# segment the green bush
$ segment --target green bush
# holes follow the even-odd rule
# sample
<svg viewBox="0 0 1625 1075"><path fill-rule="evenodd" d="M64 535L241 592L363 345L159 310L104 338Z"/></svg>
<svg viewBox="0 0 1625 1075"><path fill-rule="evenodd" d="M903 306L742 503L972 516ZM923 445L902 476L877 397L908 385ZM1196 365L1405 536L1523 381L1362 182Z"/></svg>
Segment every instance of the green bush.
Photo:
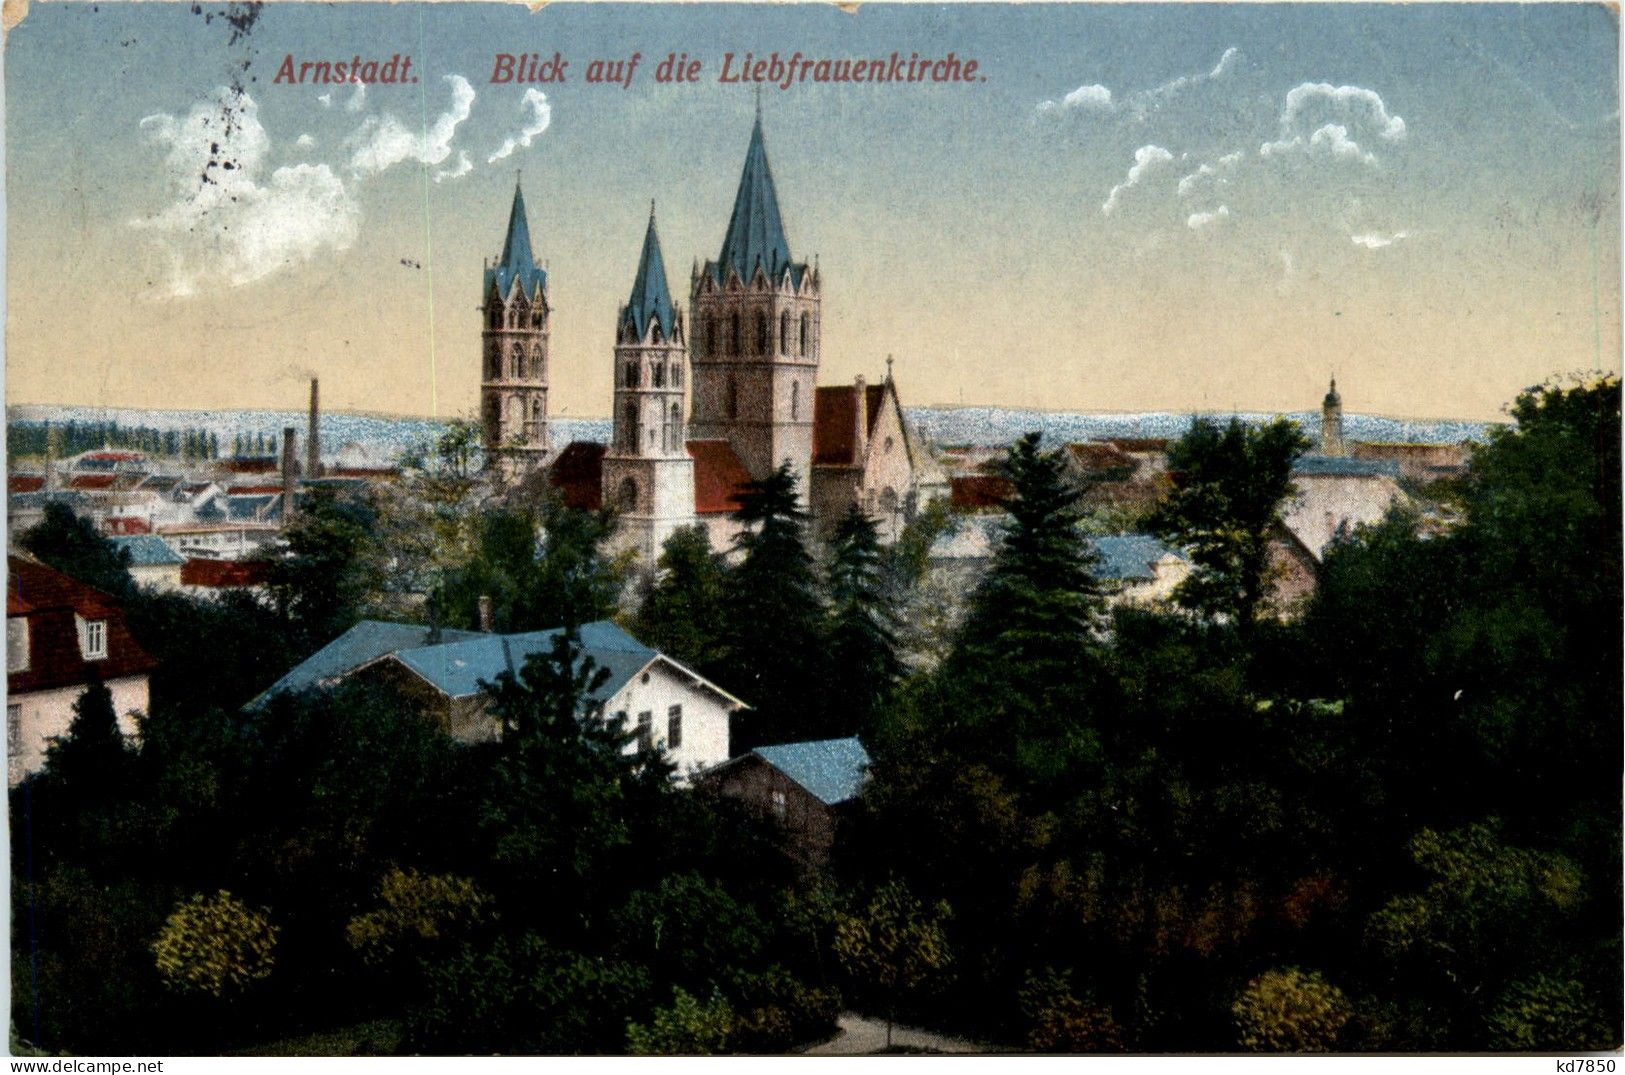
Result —
<svg viewBox="0 0 1625 1075"><path fill-rule="evenodd" d="M266 909L254 910L223 889L211 897L199 893L189 901L176 906L152 946L159 975L176 991L207 994L218 998L230 993L240 993L254 983L271 975L279 928L271 924Z"/></svg>
<svg viewBox="0 0 1625 1075"><path fill-rule="evenodd" d="M1318 972L1309 972L1294 967L1269 971L1251 981L1232 1006L1240 1044L1249 1050L1275 1052L1322 1052L1331 1050L1352 1013L1350 1004L1341 990L1327 982Z"/></svg>
<svg viewBox="0 0 1625 1075"><path fill-rule="evenodd" d="M726 1000L716 994L704 1005L679 987L673 987L673 1005L655 1011L651 1027L630 1023L627 1027L627 1051L635 1055L717 1055L727 1050L734 1025L734 1012Z"/></svg>

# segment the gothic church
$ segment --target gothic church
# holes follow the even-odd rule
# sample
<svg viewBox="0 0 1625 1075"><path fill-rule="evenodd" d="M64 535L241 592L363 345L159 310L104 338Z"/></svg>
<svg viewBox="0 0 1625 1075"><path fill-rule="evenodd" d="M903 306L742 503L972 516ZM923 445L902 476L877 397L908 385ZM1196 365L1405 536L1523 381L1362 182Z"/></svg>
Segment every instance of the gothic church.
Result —
<svg viewBox="0 0 1625 1075"><path fill-rule="evenodd" d="M570 505L585 508L613 505L620 517L617 544L635 551L643 567L652 568L666 539L680 527L702 525L719 551L732 545L740 488L789 462L818 536L828 536L853 502L863 508L891 538L925 501L946 493L946 483L906 423L888 365L884 382L819 388L821 285L818 265L794 260L785 234L758 113L719 257L694 265L688 317L672 302L652 206L628 301L619 310L615 330L611 442L577 441L551 455L546 420L548 317L547 275L534 260L522 195L516 190L502 256L485 270L482 416L487 454L506 483L542 473Z"/></svg>

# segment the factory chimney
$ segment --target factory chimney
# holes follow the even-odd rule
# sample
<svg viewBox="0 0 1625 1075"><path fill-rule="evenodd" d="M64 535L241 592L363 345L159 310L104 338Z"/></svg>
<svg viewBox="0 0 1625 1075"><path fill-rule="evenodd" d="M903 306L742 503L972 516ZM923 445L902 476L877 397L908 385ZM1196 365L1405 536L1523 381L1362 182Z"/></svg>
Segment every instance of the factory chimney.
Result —
<svg viewBox="0 0 1625 1075"><path fill-rule="evenodd" d="M319 404L318 381L315 377L310 380L310 393L309 412L307 476L312 479L321 477L319 422Z"/></svg>
<svg viewBox="0 0 1625 1075"><path fill-rule="evenodd" d="M281 467L282 473L283 519L285 524L293 517L295 510L295 495L297 483L296 427L284 427L283 434Z"/></svg>

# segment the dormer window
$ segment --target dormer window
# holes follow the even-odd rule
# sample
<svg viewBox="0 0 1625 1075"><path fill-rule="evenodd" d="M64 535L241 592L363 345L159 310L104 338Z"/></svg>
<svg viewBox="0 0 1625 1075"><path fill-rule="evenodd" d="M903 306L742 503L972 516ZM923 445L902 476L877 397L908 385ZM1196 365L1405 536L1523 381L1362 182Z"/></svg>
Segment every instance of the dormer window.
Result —
<svg viewBox="0 0 1625 1075"><path fill-rule="evenodd" d="M106 659L108 654L107 645L107 620L90 620L78 619L80 647L83 659L89 661Z"/></svg>

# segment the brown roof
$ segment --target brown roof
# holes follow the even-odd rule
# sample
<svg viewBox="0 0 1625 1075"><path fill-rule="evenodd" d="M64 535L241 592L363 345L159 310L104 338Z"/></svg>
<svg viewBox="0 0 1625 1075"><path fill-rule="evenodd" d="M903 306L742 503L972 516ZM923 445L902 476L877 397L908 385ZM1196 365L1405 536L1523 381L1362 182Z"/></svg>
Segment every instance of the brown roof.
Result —
<svg viewBox="0 0 1625 1075"><path fill-rule="evenodd" d="M730 513L742 506L739 497L743 487L751 481L750 475L738 458L731 445L726 440L688 440L685 445L694 462L695 512L700 515Z"/></svg>
<svg viewBox="0 0 1625 1075"><path fill-rule="evenodd" d="M367 467L363 466L343 466L327 468L324 472L324 476L340 478L376 478L381 479L399 477L399 468L392 466Z"/></svg>
<svg viewBox="0 0 1625 1075"><path fill-rule="evenodd" d="M43 475L15 474L8 476L8 493L21 493L34 492L43 489L45 480Z"/></svg>
<svg viewBox="0 0 1625 1075"><path fill-rule="evenodd" d="M1069 461L1085 473L1128 469L1132 470L1135 466L1135 460L1118 446L1110 442L1090 442L1066 443L1065 448Z"/></svg>
<svg viewBox="0 0 1625 1075"><path fill-rule="evenodd" d="M268 577L270 564L263 561L244 561L191 558L182 566L181 581L183 585L219 588L239 588L263 585Z"/></svg>
<svg viewBox="0 0 1625 1075"><path fill-rule="evenodd" d="M27 619L29 635L29 669L8 674L8 693L14 695L87 683L98 674L104 681L149 673L156 663L139 647L129 632L121 609L113 597L42 564L12 556L8 558L7 617ZM86 662L81 649L75 615L87 620L106 622L107 658Z"/></svg>
<svg viewBox="0 0 1625 1075"><path fill-rule="evenodd" d="M117 475L105 473L101 474L84 474L76 475L70 480L69 488L76 490L91 490L110 489L117 479Z"/></svg>
<svg viewBox="0 0 1625 1075"><path fill-rule="evenodd" d="M101 526L102 531L111 536L121 536L142 535L152 533L152 526L148 520L134 516L110 516L102 519Z"/></svg>
<svg viewBox="0 0 1625 1075"><path fill-rule="evenodd" d="M275 472L279 467L278 459L271 457L243 457L221 460L219 466L225 471L231 473L262 473Z"/></svg>
<svg viewBox="0 0 1625 1075"><path fill-rule="evenodd" d="M1121 450L1126 452L1141 453L1165 452L1171 443L1169 438L1110 438L1109 443Z"/></svg>
<svg viewBox="0 0 1625 1075"><path fill-rule="evenodd" d="M280 495L284 491L282 486L278 484L266 484L262 485L230 485L226 490L227 495Z"/></svg>
<svg viewBox="0 0 1625 1075"><path fill-rule="evenodd" d="M1009 479L1001 475L985 474L952 475L950 482L952 507L966 509L997 508L1014 495L1014 489Z"/></svg>
<svg viewBox="0 0 1625 1075"><path fill-rule="evenodd" d="M862 461L854 459L855 409L857 405L856 384L820 387L816 389L814 406L813 465L853 465ZM866 387L866 434L872 432L883 405L885 387L883 383Z"/></svg>
<svg viewBox="0 0 1625 1075"><path fill-rule="evenodd" d="M549 478L567 506L581 510L596 511L602 507L602 461L608 447L600 442L574 441L562 451L549 469Z"/></svg>

